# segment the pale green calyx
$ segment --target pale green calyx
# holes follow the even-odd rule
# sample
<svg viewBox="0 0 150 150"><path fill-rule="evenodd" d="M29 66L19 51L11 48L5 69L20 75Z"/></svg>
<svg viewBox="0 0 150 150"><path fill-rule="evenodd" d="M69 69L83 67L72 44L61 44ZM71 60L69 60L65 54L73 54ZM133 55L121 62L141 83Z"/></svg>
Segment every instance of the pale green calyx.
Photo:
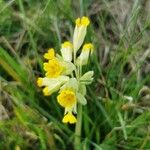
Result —
<svg viewBox="0 0 150 150"><path fill-rule="evenodd" d="M86 85L90 84L93 80L94 71L93 73L93 71L89 71L87 72L80 78L80 82Z"/></svg>
<svg viewBox="0 0 150 150"><path fill-rule="evenodd" d="M87 100L85 98L81 93L77 93L77 98L78 102L82 104L82 105L86 105L87 104Z"/></svg>
<svg viewBox="0 0 150 150"><path fill-rule="evenodd" d="M78 83L76 79L77 78L71 78L60 88L60 92L65 89L72 89L74 91L78 91Z"/></svg>

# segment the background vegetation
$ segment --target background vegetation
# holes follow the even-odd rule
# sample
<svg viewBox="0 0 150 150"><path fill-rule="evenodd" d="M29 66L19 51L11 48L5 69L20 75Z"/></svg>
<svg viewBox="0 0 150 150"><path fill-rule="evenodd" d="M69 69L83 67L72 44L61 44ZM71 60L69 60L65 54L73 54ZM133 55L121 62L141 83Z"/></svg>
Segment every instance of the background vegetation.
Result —
<svg viewBox="0 0 150 150"><path fill-rule="evenodd" d="M63 111L56 101L56 96L44 97L40 89L36 85L36 78L44 74L42 67L43 59L42 55L46 52L48 48L53 47L59 51L61 42L65 40L70 40L73 34L75 18L85 15L89 17L91 21L86 41L92 41L95 46L95 50L94 55L90 61L87 69L93 69L95 72L95 78L93 84L88 89L88 104L84 107L83 114L82 136L81 138L82 144L80 149L87 150L93 149L98 150L118 150L116 149L130 150L137 149L146 150L150 149L150 59L150 1L146 0L76 0L78 1L65 0L0 0L0 121L0 149L31 149L36 150L55 149L68 150L73 149L74 129L74 125L68 125L62 124L61 119L63 115Z"/></svg>

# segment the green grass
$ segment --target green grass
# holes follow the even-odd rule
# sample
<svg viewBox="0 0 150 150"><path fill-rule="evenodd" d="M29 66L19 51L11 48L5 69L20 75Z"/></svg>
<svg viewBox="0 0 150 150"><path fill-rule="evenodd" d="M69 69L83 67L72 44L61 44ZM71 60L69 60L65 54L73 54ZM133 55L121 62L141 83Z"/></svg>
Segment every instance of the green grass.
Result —
<svg viewBox="0 0 150 150"><path fill-rule="evenodd" d="M44 60L42 56L50 47L54 47L59 54L60 44L65 40L71 40L74 28L74 20L78 17L84 15L89 16L91 23L87 34L86 41L91 41L95 46L94 54L84 71L93 69L95 73L93 83L88 88L87 96L88 104L83 107L83 113L82 132L80 149L88 150L92 149L99 150L115 150L119 149L128 150L138 149L142 150L146 150L150 149L150 106L149 102L150 88L150 72L149 68L150 52L149 46L150 40L149 36L150 32L150 5L149 1L143 0L124 1L112 0L113 1L103 0L99 1L83 0L74 1L68 0L59 0L61 1L47 0L38 1L30 0L9 0L11 1L0 0L0 82L1 84L0 89L1 95L0 106L4 107L4 111L9 116L5 119L1 109L0 112L0 149L16 149L20 147L20 149L65 149L73 149L74 139L74 125L66 125L61 122L63 111L56 101L56 95L44 97L40 88L37 87L36 82L37 77L44 74L42 66ZM131 103L126 96L133 97ZM146 90L142 90L144 86L148 86Z"/></svg>

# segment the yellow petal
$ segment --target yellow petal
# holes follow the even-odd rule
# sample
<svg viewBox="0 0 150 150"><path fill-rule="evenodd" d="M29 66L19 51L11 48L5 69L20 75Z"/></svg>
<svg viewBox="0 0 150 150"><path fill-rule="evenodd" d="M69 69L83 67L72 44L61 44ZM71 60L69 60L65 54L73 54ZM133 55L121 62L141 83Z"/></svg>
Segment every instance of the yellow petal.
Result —
<svg viewBox="0 0 150 150"><path fill-rule="evenodd" d="M45 87L43 90L43 92L44 96L48 96L51 95L50 91L48 87Z"/></svg>
<svg viewBox="0 0 150 150"><path fill-rule="evenodd" d="M77 18L75 21L75 22L77 26L82 26L80 25L84 26L88 26L90 22L89 18L84 16L81 18Z"/></svg>
<svg viewBox="0 0 150 150"><path fill-rule="evenodd" d="M62 90L60 94L57 96L57 100L59 104L63 107L71 108L72 107L75 105L77 100L76 101L76 96L74 92L72 90L66 89L68 90Z"/></svg>
<svg viewBox="0 0 150 150"><path fill-rule="evenodd" d="M83 16L81 19L81 25L88 26L90 22L90 21L88 17Z"/></svg>
<svg viewBox="0 0 150 150"><path fill-rule="evenodd" d="M51 59L51 61L50 59L48 63L44 63L44 69L46 72L46 77L51 78L55 78L61 75L62 71L63 71L63 67L59 61L60 60L55 59Z"/></svg>
<svg viewBox="0 0 150 150"><path fill-rule="evenodd" d="M79 18L78 17L75 21L76 25L79 26L80 26L81 22L81 19Z"/></svg>
<svg viewBox="0 0 150 150"><path fill-rule="evenodd" d="M67 48L67 47L72 48L73 48L73 46L71 42L67 41L65 41L62 45L62 47Z"/></svg>
<svg viewBox="0 0 150 150"><path fill-rule="evenodd" d="M49 60L55 58L55 50L52 48L50 48L47 53L44 54L44 58Z"/></svg>
<svg viewBox="0 0 150 150"><path fill-rule="evenodd" d="M84 50L87 51L91 51L89 50L93 51L94 47L92 43L88 43L84 44L84 45L82 49L84 52Z"/></svg>
<svg viewBox="0 0 150 150"><path fill-rule="evenodd" d="M40 76L37 80L37 85L40 87L44 86L42 85L43 81L43 80Z"/></svg>
<svg viewBox="0 0 150 150"><path fill-rule="evenodd" d="M77 122L77 120L75 116L71 113L69 113L65 115L62 121L64 123L68 123L73 124Z"/></svg>

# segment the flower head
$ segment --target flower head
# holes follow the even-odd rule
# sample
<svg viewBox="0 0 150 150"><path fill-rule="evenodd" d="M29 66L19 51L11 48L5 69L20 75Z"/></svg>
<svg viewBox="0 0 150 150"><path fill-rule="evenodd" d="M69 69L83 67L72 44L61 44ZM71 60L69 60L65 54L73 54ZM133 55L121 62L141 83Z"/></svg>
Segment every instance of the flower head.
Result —
<svg viewBox="0 0 150 150"><path fill-rule="evenodd" d="M55 58L48 61L49 62L44 63L44 69L46 72L46 77L52 78L56 78L56 77L60 76L63 70L63 67L59 61L60 60L58 60Z"/></svg>
<svg viewBox="0 0 150 150"><path fill-rule="evenodd" d="M77 120L75 116L71 113L69 113L65 115L62 121L64 123L68 123L73 124L77 122Z"/></svg>
<svg viewBox="0 0 150 150"><path fill-rule="evenodd" d="M41 87L45 87L43 90L43 94L46 96L52 95L51 94L59 89L62 84L66 83L69 79L69 77L67 76L60 76L56 78L46 78L48 77L40 78L42 77L38 78L37 83L38 86Z"/></svg>
<svg viewBox="0 0 150 150"><path fill-rule="evenodd" d="M63 43L61 47L61 53L64 60L69 62L73 61L72 60L73 46L71 42L67 41Z"/></svg>
<svg viewBox="0 0 150 150"><path fill-rule="evenodd" d="M73 40L74 53L76 53L81 46L84 40L87 30L87 26L88 26L90 22L88 18L89 17L82 16L84 17L76 19L75 24L76 22L76 26L74 31Z"/></svg>
<svg viewBox="0 0 150 150"><path fill-rule="evenodd" d="M79 56L77 61L78 65L86 65L88 62L89 57L90 53L92 53L94 48L93 44L89 43L88 43L84 44L84 45L82 49L82 51L80 55L81 56Z"/></svg>
<svg viewBox="0 0 150 150"><path fill-rule="evenodd" d="M58 95L57 100L59 104L63 107L67 108L71 108L75 105L77 101L75 93L73 90L68 89L66 90L62 90L60 94Z"/></svg>
<svg viewBox="0 0 150 150"><path fill-rule="evenodd" d="M88 26L90 22L88 17L83 16L82 18L77 18L75 22L77 26Z"/></svg>

